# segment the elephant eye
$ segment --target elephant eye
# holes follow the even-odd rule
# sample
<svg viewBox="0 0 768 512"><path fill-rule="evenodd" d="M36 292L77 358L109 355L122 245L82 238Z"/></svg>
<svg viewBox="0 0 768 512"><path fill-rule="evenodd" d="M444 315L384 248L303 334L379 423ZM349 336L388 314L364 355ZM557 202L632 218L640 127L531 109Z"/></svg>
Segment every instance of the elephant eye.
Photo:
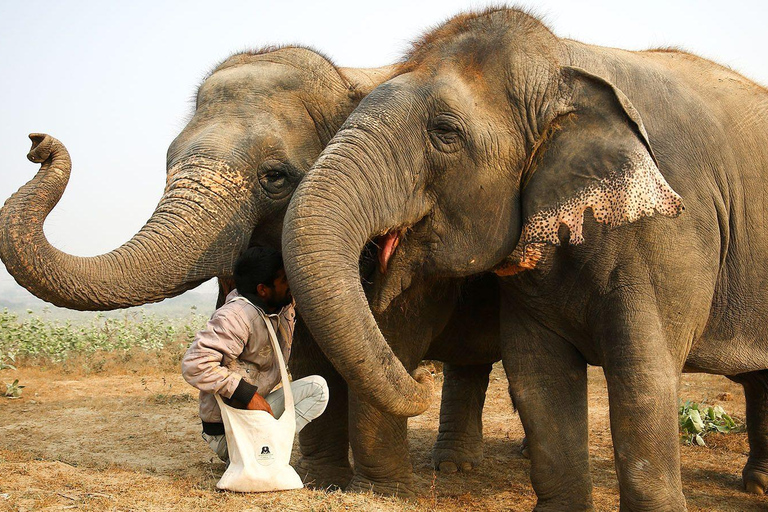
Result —
<svg viewBox="0 0 768 512"><path fill-rule="evenodd" d="M456 151L460 149L460 143L463 139L463 132L461 126L455 116L447 114L442 114L435 117L430 123L428 127L428 132L432 145L438 150L442 152L448 153Z"/></svg>
<svg viewBox="0 0 768 512"><path fill-rule="evenodd" d="M290 165L283 162L270 160L263 163L259 169L259 181L262 187L271 196L282 196L289 192L290 176Z"/></svg>

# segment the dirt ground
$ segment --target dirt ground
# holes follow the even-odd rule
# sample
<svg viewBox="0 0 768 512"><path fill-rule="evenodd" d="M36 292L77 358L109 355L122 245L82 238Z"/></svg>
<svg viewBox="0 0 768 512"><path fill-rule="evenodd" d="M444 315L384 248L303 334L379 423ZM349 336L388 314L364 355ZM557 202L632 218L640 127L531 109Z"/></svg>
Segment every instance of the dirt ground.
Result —
<svg viewBox="0 0 768 512"><path fill-rule="evenodd" d="M506 394L506 377L498 366L493 371L485 411L484 429L486 458L480 467L470 474L443 475L432 470L429 452L437 433L439 399L425 414L409 421L410 449L420 486L419 498L410 502L364 494L302 490L262 495L245 495L216 491L214 486L225 467L212 457L200 436L193 390L175 373L121 374L112 372L80 377L24 368L0 371L0 382L18 378L26 386L21 400L0 399L0 510L351 510L531 510L536 502L528 477L529 463L517 453L524 432ZM748 453L746 433L706 436L708 448L682 446L682 479L690 511L745 511L768 510L768 497L750 496L741 490L740 474ZM605 382L600 368L590 368L590 447L595 506L601 511L618 510L618 494L609 427ZM744 419L744 402L741 387L718 376L685 375L681 398L720 405L734 416ZM638 422L652 420L638 410Z"/></svg>

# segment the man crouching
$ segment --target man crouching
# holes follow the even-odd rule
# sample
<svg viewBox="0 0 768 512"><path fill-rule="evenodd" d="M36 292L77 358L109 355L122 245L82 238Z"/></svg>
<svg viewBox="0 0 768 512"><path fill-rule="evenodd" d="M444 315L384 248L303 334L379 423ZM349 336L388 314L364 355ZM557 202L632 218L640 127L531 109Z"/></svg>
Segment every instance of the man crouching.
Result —
<svg viewBox="0 0 768 512"><path fill-rule="evenodd" d="M237 408L266 411L278 418L284 411L283 389L272 390L280 381L280 371L262 315L265 314L275 330L285 361L289 359L295 320L295 312L280 253L274 249L263 247L253 247L244 252L235 264L234 275L236 289L227 295L225 304L215 311L205 328L197 333L193 342L186 352L182 361L182 374L186 381L199 390L199 412L202 422L203 438L222 461L228 462L227 444L220 410L213 393L218 393L227 403ZM296 432L324 412L328 402L328 388L324 379L316 374L290 383L295 400Z"/></svg>

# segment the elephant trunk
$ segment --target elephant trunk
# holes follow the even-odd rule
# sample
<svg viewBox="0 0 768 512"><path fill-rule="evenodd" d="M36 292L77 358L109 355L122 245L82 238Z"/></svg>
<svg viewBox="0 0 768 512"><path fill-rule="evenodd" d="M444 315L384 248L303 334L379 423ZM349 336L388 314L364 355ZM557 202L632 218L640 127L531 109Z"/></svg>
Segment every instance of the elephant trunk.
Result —
<svg viewBox="0 0 768 512"><path fill-rule="evenodd" d="M44 236L43 223L62 195L69 179L71 162L68 152L61 142L47 135L31 134L33 145L27 158L42 165L36 176L8 199L0 212L0 257L15 280L37 296L58 306L81 310L108 310L155 302L177 295L229 269L237 255L248 243L250 233L246 226L253 226L253 212L242 177L235 172L221 173L223 164L211 159L183 159L169 169L165 192L153 215L133 238L115 250L96 257L78 257L66 254L53 247Z"/></svg>
<svg viewBox="0 0 768 512"><path fill-rule="evenodd" d="M321 157L294 194L285 219L283 235L283 255L291 289L303 317L321 348L359 397L380 409L399 416L416 416L429 406L432 391L431 378L427 372L417 371L411 376L389 346L377 325L362 288L358 260L367 241L401 227L397 219L409 218L408 210L418 210L412 203L409 207L406 180L373 178L372 170L384 155L349 154L349 148L377 146L387 152L384 141L371 141L359 130L353 128L341 131L331 142Z"/></svg>

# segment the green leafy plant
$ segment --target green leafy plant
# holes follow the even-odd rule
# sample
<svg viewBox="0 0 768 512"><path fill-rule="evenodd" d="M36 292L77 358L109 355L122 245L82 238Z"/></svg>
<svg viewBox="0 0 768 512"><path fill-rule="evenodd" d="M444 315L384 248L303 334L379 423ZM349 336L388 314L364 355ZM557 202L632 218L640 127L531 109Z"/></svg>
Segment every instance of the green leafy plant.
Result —
<svg viewBox="0 0 768 512"><path fill-rule="evenodd" d="M679 421L682 440L687 445L707 446L703 438L709 433L716 432L724 434L736 431L741 431L744 427L738 424L734 419L725 412L721 406L708 406L690 401L687 401L679 405Z"/></svg>
<svg viewBox="0 0 768 512"><path fill-rule="evenodd" d="M6 390L4 396L8 398L16 399L21 397L22 391L25 386L19 385L19 379L15 379L11 384L6 384Z"/></svg>
<svg viewBox="0 0 768 512"><path fill-rule="evenodd" d="M12 363L16 362L13 354L8 354L6 355L0 354L0 370L5 370L7 369L12 370L16 370L16 367Z"/></svg>
<svg viewBox="0 0 768 512"><path fill-rule="evenodd" d="M176 364L198 330L204 326L207 318L193 310L183 318L162 318L141 312L130 312L118 318L97 314L88 321L80 323L47 319L30 312L22 317L7 310L0 311L0 369L13 369L17 366L57 364L65 364L73 358L83 358L91 370L98 371L103 362L97 355L108 353L117 354L119 358L127 360L134 354L169 354L172 365Z"/></svg>

